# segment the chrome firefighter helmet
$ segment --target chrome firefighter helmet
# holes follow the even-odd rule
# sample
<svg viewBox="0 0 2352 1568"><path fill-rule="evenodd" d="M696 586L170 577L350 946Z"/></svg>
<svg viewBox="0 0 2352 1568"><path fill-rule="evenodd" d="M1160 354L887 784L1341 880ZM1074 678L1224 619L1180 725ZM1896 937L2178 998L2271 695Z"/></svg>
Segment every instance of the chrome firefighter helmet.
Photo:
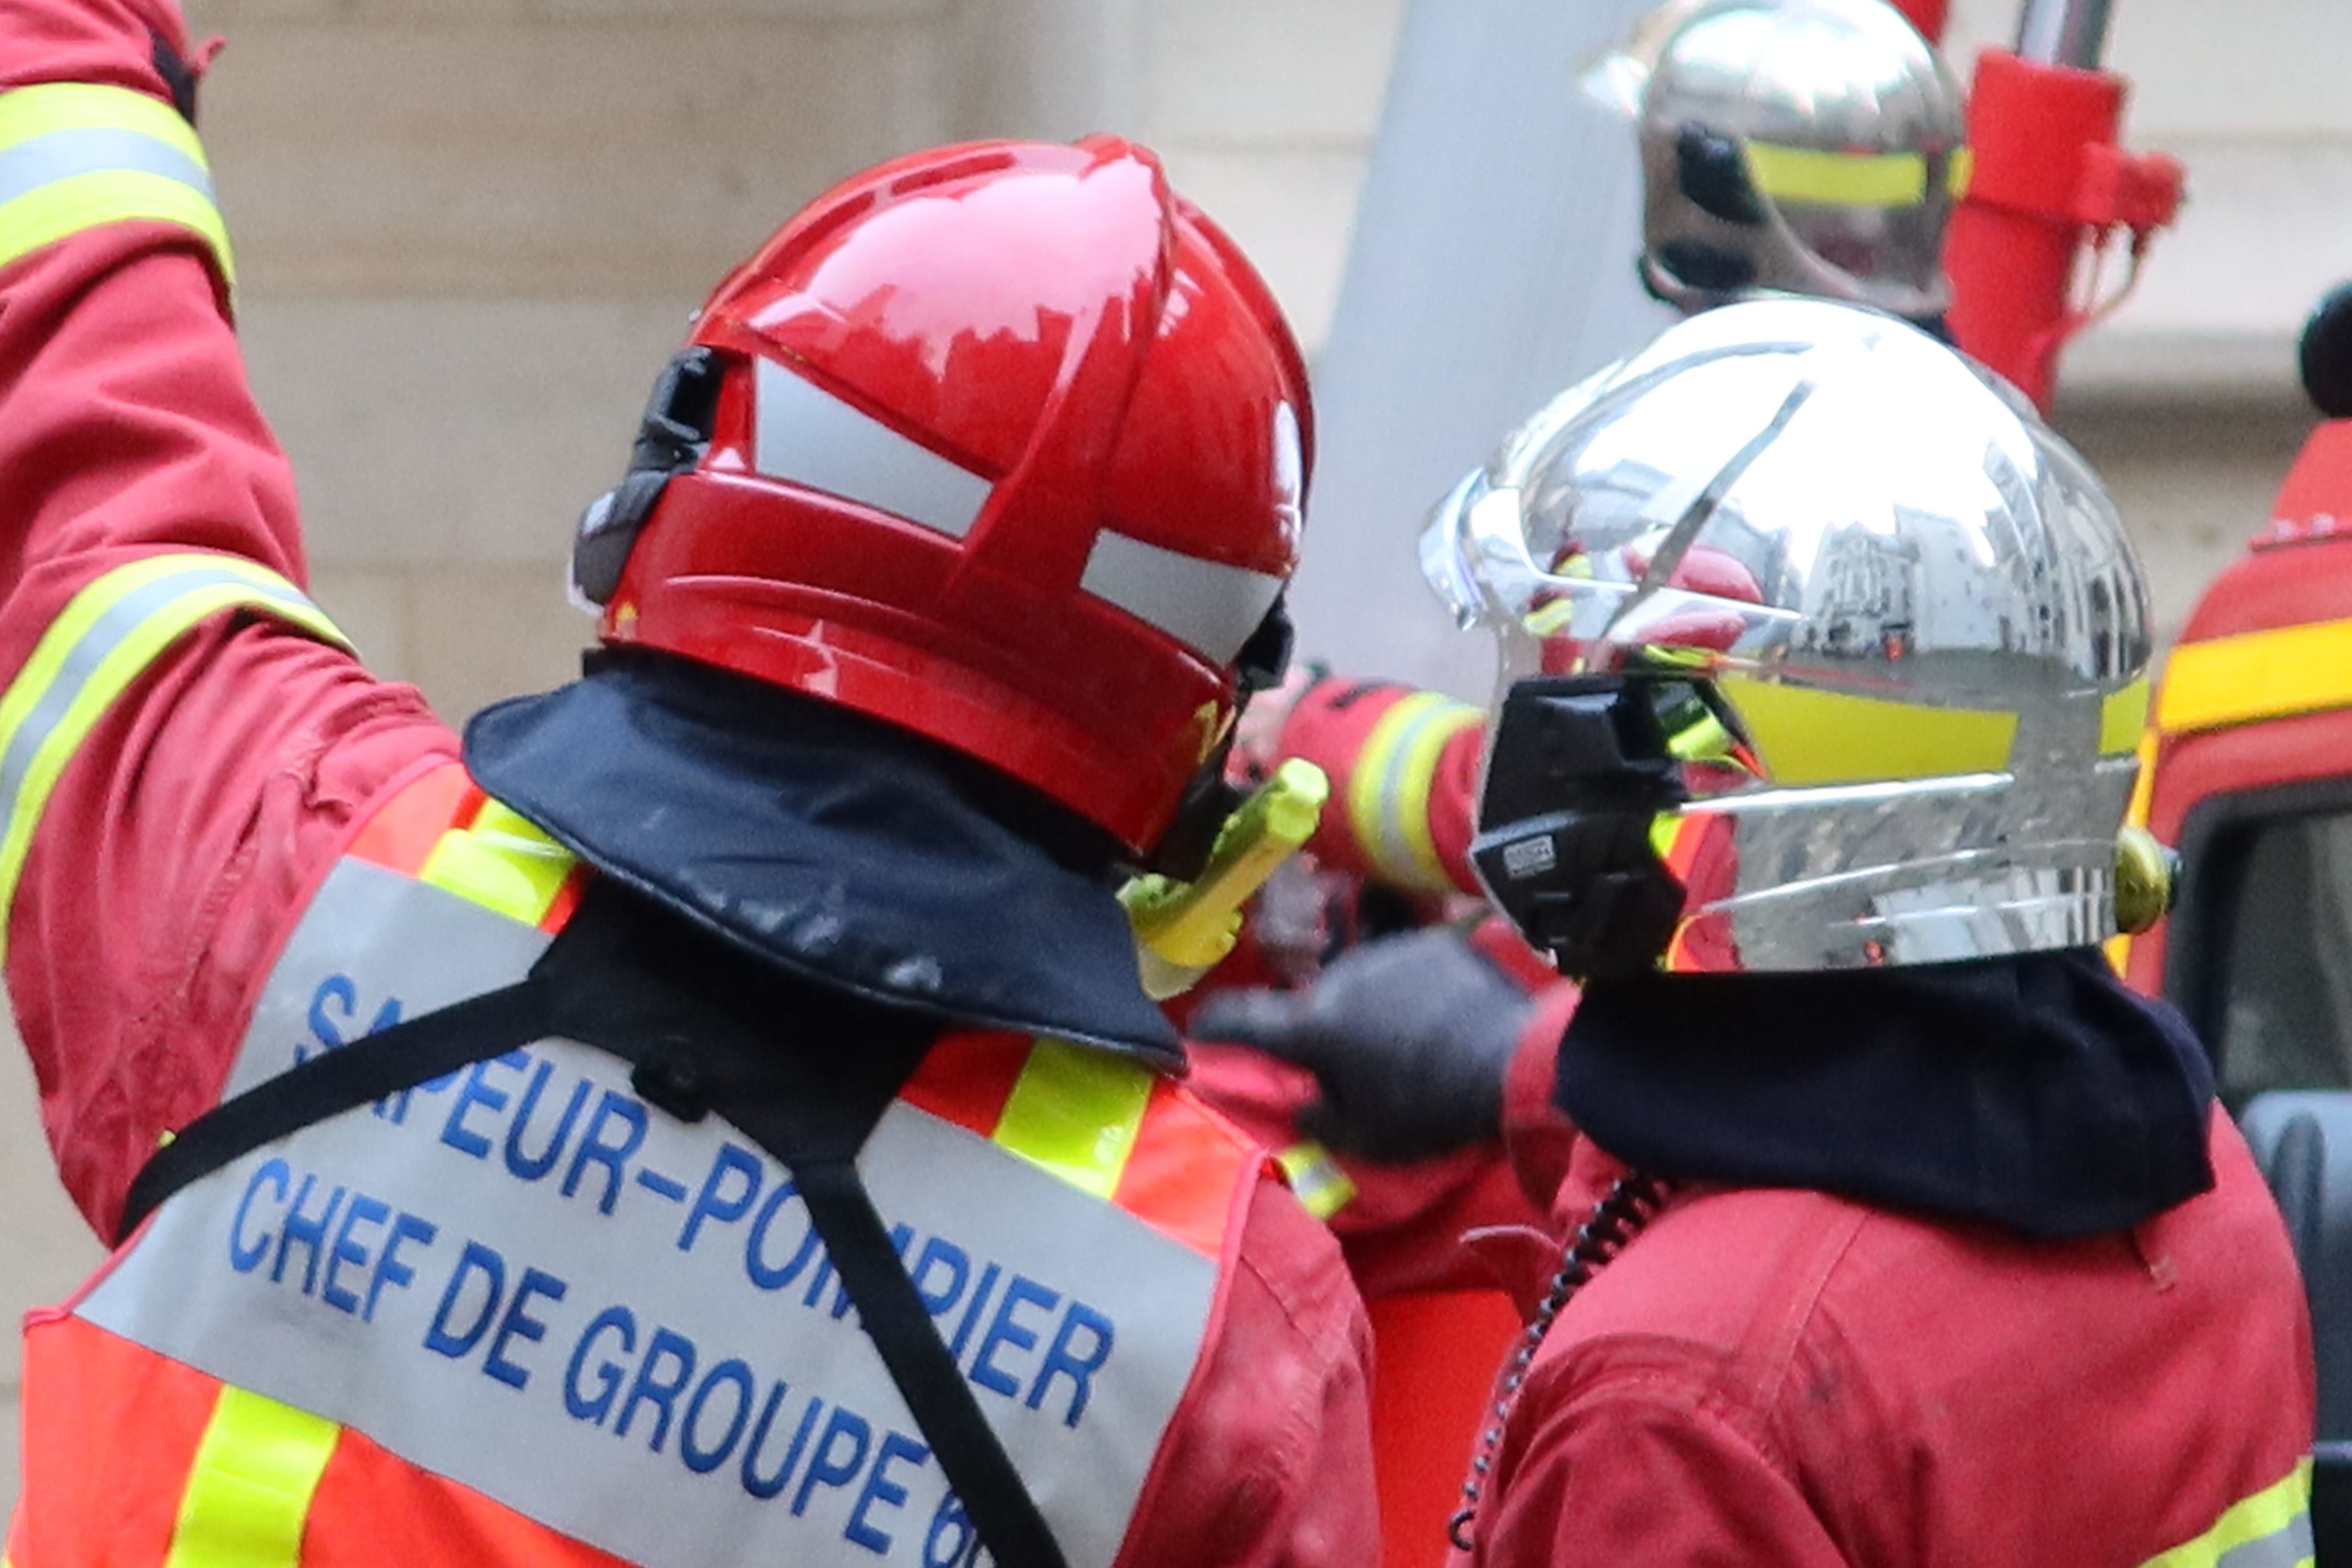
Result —
<svg viewBox="0 0 2352 1568"><path fill-rule="evenodd" d="M1867 303L1917 321L1941 316L1951 298L1941 259L1946 226L1969 177L1962 93L1936 52L1900 13L1880 0L1716 0L1690 16L1661 46L1639 97L1639 137L1644 189L1643 281L1661 299L1690 313L1756 288Z"/></svg>
<svg viewBox="0 0 2352 1568"><path fill-rule="evenodd" d="M1833 302L1771 296L1696 316L1552 402L1442 501L1421 542L1424 571L1463 625L1497 632L1504 657L1474 858L1495 900L1570 973L1809 970L1919 963L2080 946L2115 934L2118 845L2147 702L2147 595L2138 561L2098 479L2015 394L1921 331L1883 313Z"/></svg>

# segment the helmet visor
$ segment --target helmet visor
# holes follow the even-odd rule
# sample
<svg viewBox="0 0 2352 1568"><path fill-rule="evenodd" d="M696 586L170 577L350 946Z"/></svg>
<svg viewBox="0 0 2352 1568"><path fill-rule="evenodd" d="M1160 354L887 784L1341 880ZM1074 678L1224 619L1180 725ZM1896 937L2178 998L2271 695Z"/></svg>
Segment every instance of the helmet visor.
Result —
<svg viewBox="0 0 2352 1568"><path fill-rule="evenodd" d="M1787 532L1748 525L1727 501L1728 491L1777 438L1807 395L1768 354L1744 363L1729 355L1712 377L1667 376L1630 400L1623 382L1612 382L1605 399L1570 395L1522 431L1492 467L1468 476L1438 506L1420 542L1423 573L1464 629L1484 626L1499 634L1504 686L1526 676L1618 673L1639 649L1683 649L1674 664L1706 666L1717 658L1746 663L1780 640L1797 617L1783 594L1794 576ZM1677 453L1672 472L1662 471L1653 456L1663 449Z"/></svg>

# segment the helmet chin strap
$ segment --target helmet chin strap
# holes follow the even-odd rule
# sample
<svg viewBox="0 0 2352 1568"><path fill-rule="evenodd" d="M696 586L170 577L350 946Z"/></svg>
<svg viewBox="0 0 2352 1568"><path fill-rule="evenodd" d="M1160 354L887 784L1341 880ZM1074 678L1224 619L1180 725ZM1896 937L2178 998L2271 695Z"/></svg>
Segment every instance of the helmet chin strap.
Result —
<svg viewBox="0 0 2352 1568"><path fill-rule="evenodd" d="M1244 801L1244 793L1227 782L1225 773L1234 731L1229 724L1224 735L1190 779L1173 818L1152 847L1140 868L1179 881L1192 881L1204 869L1221 827Z"/></svg>
<svg viewBox="0 0 2352 1568"><path fill-rule="evenodd" d="M694 469L709 447L720 376L719 357L708 347L694 346L674 356L657 379L642 418L627 471L620 483L591 502L576 525L570 583L576 599L594 610L605 606L617 588L631 550L671 476Z"/></svg>

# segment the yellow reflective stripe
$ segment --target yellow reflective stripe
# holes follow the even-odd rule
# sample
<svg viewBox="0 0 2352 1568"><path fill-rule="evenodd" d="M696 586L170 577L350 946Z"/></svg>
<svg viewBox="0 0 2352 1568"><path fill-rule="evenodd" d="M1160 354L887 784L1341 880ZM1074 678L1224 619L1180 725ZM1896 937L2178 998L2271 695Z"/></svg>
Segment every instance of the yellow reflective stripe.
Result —
<svg viewBox="0 0 2352 1568"><path fill-rule="evenodd" d="M212 197L208 164L195 133L172 107L132 89L88 83L41 84L0 94L0 266L82 229L117 221L149 218L186 227L206 240L227 282L234 284L234 258L225 224Z"/></svg>
<svg viewBox="0 0 2352 1568"><path fill-rule="evenodd" d="M1083 1191L1108 1201L1115 1192L1137 1139L1154 1079L1150 1070L1101 1051L1085 1049L1059 1040L1042 1038L1035 1043L1000 1116L992 1141Z"/></svg>
<svg viewBox="0 0 2352 1568"><path fill-rule="evenodd" d="M1744 145L1749 177L1759 190L1779 201L1850 206L1896 207L1915 205L1925 200L1928 184L1926 157L1915 153L1850 153L1749 141Z"/></svg>
<svg viewBox="0 0 2352 1568"><path fill-rule="evenodd" d="M298 1568L310 1504L341 1432L334 1423L235 1387L224 1387L198 1446L163 1568Z"/></svg>
<svg viewBox="0 0 2352 1568"><path fill-rule="evenodd" d="M2148 682L2143 678L2104 698L2101 707L2100 755L2113 756L2136 750L2146 730L2150 697Z"/></svg>
<svg viewBox="0 0 2352 1568"><path fill-rule="evenodd" d="M2179 646L2171 652L2157 700L2158 728L2169 734L2194 731L2254 720L2286 716L2352 704L2352 618L2252 632Z"/></svg>
<svg viewBox="0 0 2352 1568"><path fill-rule="evenodd" d="M1728 700L1760 753L1769 780L1778 784L1799 785L1890 781L2002 770L2008 766L2019 718L2013 711L1938 708L1724 675L1717 679L1718 690Z"/></svg>
<svg viewBox="0 0 2352 1568"><path fill-rule="evenodd" d="M1397 701L1375 721L1349 775L1347 805L1350 831L1363 852L1384 878L1409 890L1441 892L1452 890L1453 881L1436 850L1429 822L1429 802L1436 767L1449 741L1481 721L1479 710L1436 693L1415 692Z"/></svg>
<svg viewBox="0 0 2352 1568"><path fill-rule="evenodd" d="M1972 183L1974 165L1973 148L1964 145L1955 149L1948 154L1946 165L1946 185L1950 195L1956 200L1965 198Z"/></svg>
<svg viewBox="0 0 2352 1568"><path fill-rule="evenodd" d="M47 629L0 702L0 957L5 957L7 917L34 832L65 764L115 700L179 637L212 614L232 607L262 612L342 647L348 643L321 612L284 578L255 563L224 555L193 552L151 556L109 573L85 585Z"/></svg>
<svg viewBox="0 0 2352 1568"><path fill-rule="evenodd" d="M535 826L499 801L488 802L469 826L444 832L418 871L418 879L520 922L535 926L545 917L576 863L576 858Z"/></svg>
<svg viewBox="0 0 2352 1568"><path fill-rule="evenodd" d="M2283 1480L2232 1505L2206 1533L2147 1561L2143 1568L2300 1568L2313 1562L2313 1540L2308 1510L2312 1462L2305 1458Z"/></svg>
<svg viewBox="0 0 2352 1568"><path fill-rule="evenodd" d="M207 166L202 145L194 130L173 107L137 90L112 86L84 83L51 83L24 87L0 94L0 150L57 132L121 129L164 142L202 167Z"/></svg>
<svg viewBox="0 0 2352 1568"><path fill-rule="evenodd" d="M1318 1220L1328 1220L1352 1201L1358 1190L1352 1181L1326 1148L1312 1140L1303 1141L1279 1152L1275 1157L1302 1206Z"/></svg>
<svg viewBox="0 0 2352 1568"><path fill-rule="evenodd" d="M84 230L115 222L146 219L170 223L194 231L207 242L218 262L225 280L235 286L234 260L224 222L213 204L188 186L167 177L137 171L111 171L75 176L46 185L0 205L0 266L5 266L47 245Z"/></svg>
<svg viewBox="0 0 2352 1568"><path fill-rule="evenodd" d="M1685 818L1679 810L1656 813L1652 821L1647 836L1652 851L1662 864L1668 861Z"/></svg>

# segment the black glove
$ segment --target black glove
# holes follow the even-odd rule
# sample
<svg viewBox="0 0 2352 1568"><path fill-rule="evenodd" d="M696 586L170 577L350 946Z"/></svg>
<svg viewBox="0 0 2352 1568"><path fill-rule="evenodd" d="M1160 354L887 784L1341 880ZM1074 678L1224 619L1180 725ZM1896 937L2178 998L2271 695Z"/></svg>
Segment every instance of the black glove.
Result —
<svg viewBox="0 0 2352 1568"><path fill-rule="evenodd" d="M1389 1163L1437 1156L1499 1134L1503 1079L1534 1000L1469 945L1463 933L1448 926L1388 938L1351 949L1334 961L1309 989L1296 992L1250 991L1212 995L1192 1016L1190 1031L1197 1039L1243 1043L1312 1071L1321 1095L1300 1117L1301 1131L1337 1150Z"/></svg>

